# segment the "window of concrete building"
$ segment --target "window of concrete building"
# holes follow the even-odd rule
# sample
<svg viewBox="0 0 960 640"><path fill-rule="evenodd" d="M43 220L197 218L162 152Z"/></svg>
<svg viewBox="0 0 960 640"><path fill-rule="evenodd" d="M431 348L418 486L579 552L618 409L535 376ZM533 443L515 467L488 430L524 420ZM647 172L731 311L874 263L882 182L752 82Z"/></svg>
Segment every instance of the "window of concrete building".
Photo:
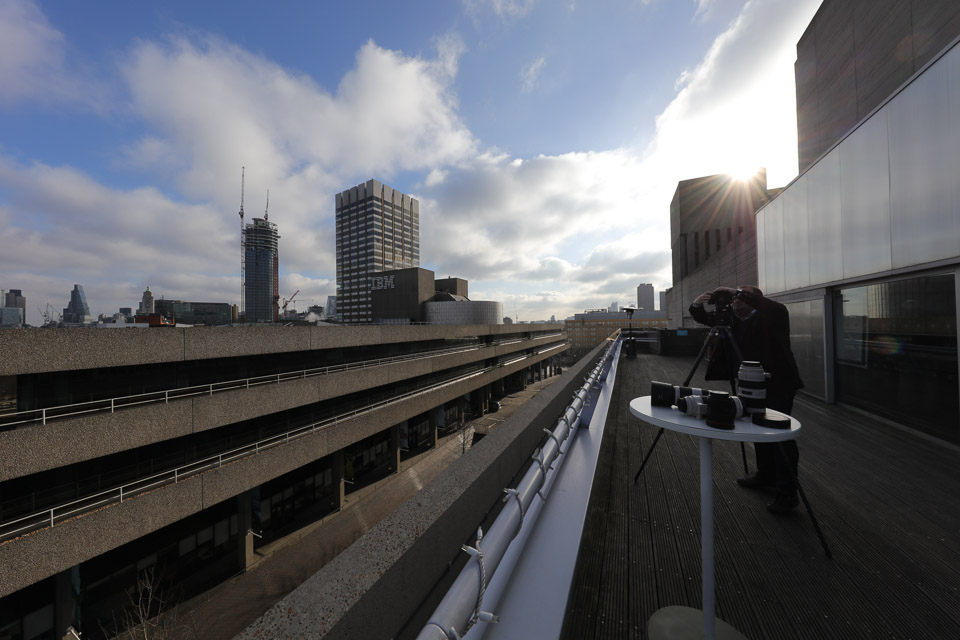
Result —
<svg viewBox="0 0 960 640"><path fill-rule="evenodd" d="M720 230L716 228L715 233L715 238L716 250L718 251L721 249L721 245Z"/></svg>
<svg viewBox="0 0 960 640"><path fill-rule="evenodd" d="M693 237L694 235L694 268L699 267L699 236L698 232L694 232Z"/></svg>
<svg viewBox="0 0 960 640"><path fill-rule="evenodd" d="M953 274L937 274L846 288L837 292L835 304L837 400L880 414L900 423L953 442L960 441L957 418L960 413L960 389L958 379L955 284Z"/></svg>
<svg viewBox="0 0 960 640"><path fill-rule="evenodd" d="M705 260L709 259L710 255L710 231L709 229L704 232L704 246Z"/></svg>

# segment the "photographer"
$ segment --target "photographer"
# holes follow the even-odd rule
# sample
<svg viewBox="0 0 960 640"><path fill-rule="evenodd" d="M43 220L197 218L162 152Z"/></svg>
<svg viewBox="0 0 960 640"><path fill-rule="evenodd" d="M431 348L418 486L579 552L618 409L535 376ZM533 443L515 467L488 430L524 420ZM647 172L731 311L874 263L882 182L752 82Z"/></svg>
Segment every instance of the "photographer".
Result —
<svg viewBox="0 0 960 640"><path fill-rule="evenodd" d="M744 285L735 290L727 287L721 287L699 296L688 309L697 322L711 327L721 323L730 327L729 332L739 348L743 359L747 361L759 361L765 371L770 374L766 387L766 406L790 416L796 391L803 386L790 344L789 313L784 305L764 297L758 287ZM794 439L782 443L787 460L777 451L778 445L770 443L755 443L757 473L736 481L743 487L776 491L775 499L766 506L771 511L778 514L788 513L798 505L796 475L800 452ZM740 364L731 349L725 349L721 343L711 356L705 378L709 380L729 380L735 376ZM718 310L723 314L723 303L731 299L732 314L718 316ZM720 302L721 306L708 313L703 305Z"/></svg>

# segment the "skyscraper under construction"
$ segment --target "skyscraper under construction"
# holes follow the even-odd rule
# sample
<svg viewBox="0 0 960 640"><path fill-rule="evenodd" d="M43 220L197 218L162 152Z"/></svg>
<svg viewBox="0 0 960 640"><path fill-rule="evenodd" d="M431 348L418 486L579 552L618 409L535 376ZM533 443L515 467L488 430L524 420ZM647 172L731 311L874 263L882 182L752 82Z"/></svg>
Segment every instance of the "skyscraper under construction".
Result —
<svg viewBox="0 0 960 640"><path fill-rule="evenodd" d="M381 271L420 266L419 219L419 201L375 180L368 181L335 195L336 213L336 250L337 304L343 323L366 323L372 320L369 275Z"/></svg>
<svg viewBox="0 0 960 640"><path fill-rule="evenodd" d="M245 323L274 322L279 319L278 302L279 298L278 279L278 241L280 237L276 224L269 222L265 214L264 218L253 218L252 223L245 225L244 245L245 279L244 283L245 303Z"/></svg>

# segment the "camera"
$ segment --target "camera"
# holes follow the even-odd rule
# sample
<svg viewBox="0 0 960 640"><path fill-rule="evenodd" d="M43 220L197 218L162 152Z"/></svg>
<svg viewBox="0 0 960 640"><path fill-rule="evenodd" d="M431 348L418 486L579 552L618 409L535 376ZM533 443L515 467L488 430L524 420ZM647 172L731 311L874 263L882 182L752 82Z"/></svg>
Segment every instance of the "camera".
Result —
<svg viewBox="0 0 960 640"><path fill-rule="evenodd" d="M721 289L716 289L711 295L707 303L713 305L719 309L731 306L735 295L729 291Z"/></svg>
<svg viewBox="0 0 960 640"><path fill-rule="evenodd" d="M703 389L671 385L667 383L653 381L651 384L651 405L669 408L678 404L680 399L689 396L694 395L703 397L708 396L711 392Z"/></svg>

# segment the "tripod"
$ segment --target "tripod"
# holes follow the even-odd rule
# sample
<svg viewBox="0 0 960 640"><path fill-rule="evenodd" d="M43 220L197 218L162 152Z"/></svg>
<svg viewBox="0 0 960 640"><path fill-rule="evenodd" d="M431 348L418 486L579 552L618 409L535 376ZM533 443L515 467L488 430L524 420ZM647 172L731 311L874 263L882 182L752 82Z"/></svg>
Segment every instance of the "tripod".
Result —
<svg viewBox="0 0 960 640"><path fill-rule="evenodd" d="M688 387L695 373L711 346L715 346L719 343L729 345L736 358L729 361L731 369L729 380L731 391L731 396L737 395L736 376L735 368L742 359L741 351L730 333L729 317L722 315L718 315L718 324L711 328L689 373L681 386ZM636 484L656 445L665 430L661 427L658 431L656 436L634 477L634 484ZM745 445L742 441L740 445L745 476L749 473L745 449Z"/></svg>

